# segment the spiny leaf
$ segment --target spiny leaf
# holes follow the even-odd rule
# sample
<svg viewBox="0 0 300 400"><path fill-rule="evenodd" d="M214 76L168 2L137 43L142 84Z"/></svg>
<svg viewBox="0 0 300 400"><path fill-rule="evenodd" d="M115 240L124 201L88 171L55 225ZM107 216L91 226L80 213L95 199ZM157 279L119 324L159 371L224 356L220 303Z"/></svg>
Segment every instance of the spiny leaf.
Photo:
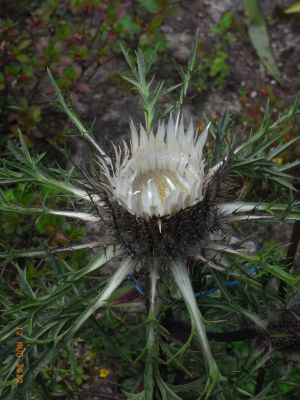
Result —
<svg viewBox="0 0 300 400"><path fill-rule="evenodd" d="M170 267L175 283L180 291L189 313L192 321L195 327L196 336L198 339L201 347L208 372L208 377L205 389L205 398L208 399L217 383L221 377L218 368L211 351L200 312L195 299L194 293L187 270L187 268L183 260L179 260L177 259L171 263Z"/></svg>
<svg viewBox="0 0 300 400"><path fill-rule="evenodd" d="M114 291L123 281L128 274L130 274L132 268L130 260L125 260L115 273L110 279L104 289L84 311L66 332L69 336L73 336L82 325L93 313L106 304L109 298Z"/></svg>
<svg viewBox="0 0 300 400"><path fill-rule="evenodd" d="M70 120L78 130L80 134L83 137L89 141L100 154L101 156L105 156L105 153L95 141L90 134L88 130L76 115L75 113L70 106L67 105L59 87L54 78L49 68L47 68L47 73L48 71L49 78L54 89L59 102L63 110L69 118Z"/></svg>

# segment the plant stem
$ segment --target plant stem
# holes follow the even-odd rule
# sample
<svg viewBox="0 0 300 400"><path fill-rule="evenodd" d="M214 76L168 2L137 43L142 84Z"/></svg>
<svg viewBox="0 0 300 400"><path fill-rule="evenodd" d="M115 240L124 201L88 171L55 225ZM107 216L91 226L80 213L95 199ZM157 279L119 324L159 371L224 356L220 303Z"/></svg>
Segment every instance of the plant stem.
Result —
<svg viewBox="0 0 300 400"><path fill-rule="evenodd" d="M287 255L285 263L287 268L290 268L294 262L295 257L300 239L300 221L296 221L294 224L292 233L289 247L288 248ZM287 283L281 280L279 286L278 290L281 297L284 298L284 297L286 293Z"/></svg>
<svg viewBox="0 0 300 400"><path fill-rule="evenodd" d="M261 367L258 372L256 380L256 384L254 392L254 396L258 395L261 391L263 387L265 377L266 373L266 371L265 367Z"/></svg>
<svg viewBox="0 0 300 400"><path fill-rule="evenodd" d="M155 365L157 354L156 330L155 326L156 322L156 317L158 313L157 300L158 281L159 279L158 271L158 267L155 263L151 269L150 276L150 297L149 302L148 323L147 334L146 357L146 361L144 377L144 400L153 400L154 384L154 375Z"/></svg>

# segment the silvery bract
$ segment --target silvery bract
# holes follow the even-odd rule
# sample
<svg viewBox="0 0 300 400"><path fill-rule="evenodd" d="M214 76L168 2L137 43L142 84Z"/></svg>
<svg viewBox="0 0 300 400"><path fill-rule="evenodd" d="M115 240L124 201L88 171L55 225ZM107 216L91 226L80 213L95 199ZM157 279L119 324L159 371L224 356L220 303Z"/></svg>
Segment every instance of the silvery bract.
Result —
<svg viewBox="0 0 300 400"><path fill-rule="evenodd" d="M110 157L101 157L100 162L105 176L109 182L112 194L123 207L136 216L148 219L153 216L160 217L171 215L182 209L189 207L202 200L203 196L204 176L204 170L203 147L206 141L208 133L208 126L200 136L195 130L191 121L188 130L184 128L183 119L178 115L175 122L172 116L170 116L166 127L164 122L159 123L156 134L146 132L141 123L138 132L133 122L130 123L131 133L130 149L124 141L123 148L115 148L114 155L115 163Z"/></svg>

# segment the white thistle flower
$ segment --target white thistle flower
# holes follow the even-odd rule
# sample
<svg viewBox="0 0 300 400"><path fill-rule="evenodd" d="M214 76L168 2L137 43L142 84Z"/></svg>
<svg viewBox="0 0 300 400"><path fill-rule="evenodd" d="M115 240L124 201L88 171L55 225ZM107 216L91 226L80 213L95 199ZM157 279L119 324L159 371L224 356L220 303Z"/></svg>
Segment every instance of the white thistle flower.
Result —
<svg viewBox="0 0 300 400"><path fill-rule="evenodd" d="M194 205L203 199L203 190L205 182L204 170L203 147L207 138L209 125L199 136L192 123L185 129L182 117L179 123L179 114L175 122L171 114L167 126L163 122L159 124L156 134L150 133L149 136L142 125L140 125L139 133L131 120L131 142L130 150L125 142L123 148L115 148L115 163L108 157L101 158L100 162L104 173L109 182L112 194L121 206L131 213L146 220L153 216L160 217L171 215L183 209Z"/></svg>

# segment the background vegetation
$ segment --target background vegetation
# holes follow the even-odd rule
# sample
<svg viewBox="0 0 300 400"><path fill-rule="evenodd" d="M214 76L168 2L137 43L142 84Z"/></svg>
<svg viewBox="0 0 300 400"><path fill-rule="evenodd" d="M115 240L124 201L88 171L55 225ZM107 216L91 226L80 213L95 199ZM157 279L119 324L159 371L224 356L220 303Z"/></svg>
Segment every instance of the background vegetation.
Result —
<svg viewBox="0 0 300 400"><path fill-rule="evenodd" d="M268 97L274 110L273 118L289 106L299 87L296 70L300 61L296 56L299 45L295 37L299 29L299 14L284 14L286 4L277 3L279 7L253 10L244 2L245 9L236 9L235 3L212 17L210 13L218 2L214 2L210 8L202 1L200 10L192 1L190 6L169 0L131 0L125 1L93 0L53 0L33 1L23 0L19 2L2 1L0 7L0 150L2 158L7 155L7 141L16 139L20 129L31 153L44 152L48 164L67 163L55 147L71 144L76 161L84 165L85 157L81 155L70 131L60 110L53 105L53 92L45 67L50 67L64 93L71 98L74 106L92 125L98 105L96 95L106 97L105 110L117 110L124 105L121 100L136 101L131 85L121 80L119 73L124 71L120 43L131 49L142 48L147 56L157 46L160 60L156 67L156 77L174 85L185 61L184 49L191 47L189 39L200 25L197 67L192 77L186 112L194 115L201 129L202 110L218 124L226 107L240 112L240 117L235 117L237 135L243 135L245 125L255 130L261 123L264 106ZM143 370L142 353L144 342L143 314L138 311L144 299L135 288L135 281L130 281L116 293L114 304L103 312L101 324L93 317L74 342L60 348L59 353L46 353L39 365L31 365L31 370L36 372L36 379L29 392L20 395L33 399L89 399L124 399L123 391L139 390ZM298 399L300 394L298 298L292 290L287 293L289 311L274 309L273 295L277 296L272 286L267 296L262 289L258 298L240 287L230 290L231 302L254 313L270 329L268 339L240 317L240 330L234 322L227 334L211 333L211 340L215 341L214 349L221 368L232 372L226 399ZM28 311L18 308L18 302L29 306L33 296L30 287L46 291L60 283L57 279L72 270L79 270L90 260L90 250L68 254L50 255L42 259L19 259L18 266L11 260L10 251L36 247L46 250L46 241L52 247L73 245L92 233L59 216L40 215L34 218L18 213L2 213L0 217L2 256L0 294L3 310L15 305L14 314L2 314L1 325L11 323ZM48 209L60 203L56 189L46 188L41 193L33 183L19 183L2 187L4 197L23 207L40 207L46 200ZM275 258L290 265L295 255L295 245L299 236L299 225L294 228L293 247L280 247L278 240L290 241L291 228L286 234L275 224L268 230L263 226L256 232L244 227L246 234L252 234L259 245L264 241L265 251L269 248ZM182 395L187 399L194 399L187 377L186 364L193 375L198 371L200 356L196 347L192 352L186 352L175 366L162 366L161 374L182 385ZM187 338L188 321L178 302L166 316L164 325L178 341L177 348L166 340L163 345L165 354L177 352ZM274 198L275 185L261 181L253 173L253 177L234 182L232 194L251 200ZM116 113L114 122L99 118L100 133L95 130L95 134L101 142L107 137L120 136L128 130L122 123L123 115ZM257 46L264 40L278 48L275 30L289 38L289 45L280 49L280 60L268 46L266 54ZM82 301L94 293L102 278L96 274L81 283L75 290L82 291ZM299 146L296 141L294 145L278 156L278 164L299 158ZM282 145L300 134L296 119L286 125L292 127L282 138ZM46 325L56 305L49 303L49 307L40 311L41 325ZM259 367L269 349L272 345L278 350L265 369ZM16 342L15 338L9 341L0 354L1 361L6 360ZM209 301L203 298L203 308L207 304L206 318L216 319L219 310L209 309ZM276 197L288 201L290 193L288 189L276 191ZM194 279L195 289L202 289L203 277L195 275ZM46 343L40 347L28 346L29 352L41 354ZM269 288L271 278L265 275L262 279L264 288ZM293 337L281 338L280 326ZM223 319L235 321L232 310ZM129 109L125 111L127 121L133 110ZM268 68L263 70L259 56ZM182 53L173 49L176 42ZM300 176L297 165L293 175ZM299 189L299 182L296 178L294 185ZM125 310L137 307L134 313ZM175 101L170 94L169 103ZM248 356L253 351L257 357ZM134 109L134 117L140 112Z"/></svg>

